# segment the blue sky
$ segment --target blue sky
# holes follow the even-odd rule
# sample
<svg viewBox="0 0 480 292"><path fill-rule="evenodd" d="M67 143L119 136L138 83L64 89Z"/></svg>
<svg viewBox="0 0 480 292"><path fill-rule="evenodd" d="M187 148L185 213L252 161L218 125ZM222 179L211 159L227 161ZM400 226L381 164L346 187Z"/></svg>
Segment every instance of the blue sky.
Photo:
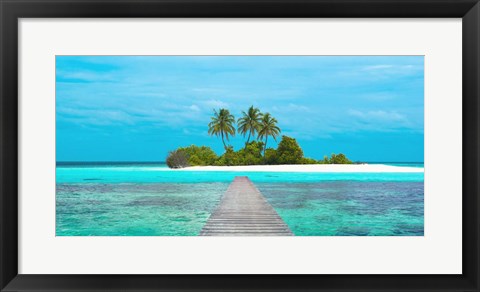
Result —
<svg viewBox="0 0 480 292"><path fill-rule="evenodd" d="M252 104L263 112L270 112L277 120L283 134L296 138L306 156L320 159L332 153L343 153L355 161L424 162L424 56L188 56L56 56L56 145L57 161L164 161L169 150L193 144L210 146L220 155L223 151L221 140L207 135L208 125L213 109L228 108L236 118ZM231 139L231 143L237 150L246 141L241 135ZM275 147L276 143L269 140L269 146Z"/></svg>

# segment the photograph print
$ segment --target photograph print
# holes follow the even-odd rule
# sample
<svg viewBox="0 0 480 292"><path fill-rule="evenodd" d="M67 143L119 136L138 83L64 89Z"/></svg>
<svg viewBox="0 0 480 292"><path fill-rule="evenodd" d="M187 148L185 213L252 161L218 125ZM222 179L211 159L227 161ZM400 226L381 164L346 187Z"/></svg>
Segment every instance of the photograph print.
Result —
<svg viewBox="0 0 480 292"><path fill-rule="evenodd" d="M56 56L56 236L405 236L424 236L424 56L88 56Z"/></svg>

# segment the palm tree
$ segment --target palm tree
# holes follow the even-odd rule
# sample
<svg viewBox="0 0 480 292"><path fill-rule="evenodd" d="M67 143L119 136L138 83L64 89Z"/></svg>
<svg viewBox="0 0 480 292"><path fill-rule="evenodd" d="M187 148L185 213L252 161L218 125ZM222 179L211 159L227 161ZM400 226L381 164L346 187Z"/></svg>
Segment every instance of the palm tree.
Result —
<svg viewBox="0 0 480 292"><path fill-rule="evenodd" d="M268 136L272 136L276 142L276 138L280 133L281 131L279 127L276 125L278 121L274 118L268 113L267 113L263 115L258 133L258 138L262 139L265 138L264 155L265 158L265 153L267 148Z"/></svg>
<svg viewBox="0 0 480 292"><path fill-rule="evenodd" d="M225 137L228 142L230 136L228 135L235 136L235 130L234 126L235 120L234 116L230 114L229 110L225 109L220 109L218 112L214 109L214 115L211 119L209 126L208 134L211 135L221 136L222 140L225 150L227 150L227 146L225 142Z"/></svg>
<svg viewBox="0 0 480 292"><path fill-rule="evenodd" d="M258 131L261 123L262 115L259 109L258 108L254 108L253 105L248 109L248 112L242 111L243 117L239 118L237 122L238 126L238 132L243 135L244 138L247 132L248 132L248 137L246 142L245 147L246 148L252 135L254 136Z"/></svg>

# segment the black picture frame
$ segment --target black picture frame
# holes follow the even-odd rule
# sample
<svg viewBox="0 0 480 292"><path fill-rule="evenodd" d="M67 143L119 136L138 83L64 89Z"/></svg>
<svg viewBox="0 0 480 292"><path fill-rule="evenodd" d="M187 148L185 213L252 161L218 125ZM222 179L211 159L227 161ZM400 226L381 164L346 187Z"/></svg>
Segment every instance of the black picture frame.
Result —
<svg viewBox="0 0 480 292"><path fill-rule="evenodd" d="M292 291L479 291L479 183L479 83L480 8L478 0L221 0L98 0L0 0L1 29L0 124L1 158L0 193L0 291L98 291L102 290L147 291L189 291L193 290L208 291L271 291L275 290ZM421 17L462 18L463 74L463 117L462 155L463 169L463 205L462 246L463 274L459 275L32 275L18 274L18 65L18 18L61 18L167 17L336 17L371 17L416 18Z"/></svg>

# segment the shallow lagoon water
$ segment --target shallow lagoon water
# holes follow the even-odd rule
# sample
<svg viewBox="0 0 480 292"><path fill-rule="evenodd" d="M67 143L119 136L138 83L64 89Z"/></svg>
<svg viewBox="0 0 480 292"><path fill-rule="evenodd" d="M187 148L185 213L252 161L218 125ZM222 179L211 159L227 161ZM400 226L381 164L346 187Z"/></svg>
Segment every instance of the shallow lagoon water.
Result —
<svg viewBox="0 0 480 292"><path fill-rule="evenodd" d="M189 183L173 184L162 183L148 184L135 184L129 183L123 184L79 183L57 184L56 211L56 235L107 236L154 236L197 235L218 203L223 193L228 187L228 183L209 183L193 184Z"/></svg>
<svg viewBox="0 0 480 292"><path fill-rule="evenodd" d="M308 173L230 172L170 171L163 165L130 165L103 164L97 165L57 165L56 236L193 236L198 234L234 177L247 174L297 236L336 236L393 235L422 236L424 232L423 173Z"/></svg>
<svg viewBox="0 0 480 292"><path fill-rule="evenodd" d="M258 183L257 186L267 199L296 235L348 236L353 235L359 236L364 235L389 236L398 235L423 236L423 221L424 209L423 200L424 186L423 182L375 182L338 181L334 182L314 183L277 183L273 184L267 183Z"/></svg>

